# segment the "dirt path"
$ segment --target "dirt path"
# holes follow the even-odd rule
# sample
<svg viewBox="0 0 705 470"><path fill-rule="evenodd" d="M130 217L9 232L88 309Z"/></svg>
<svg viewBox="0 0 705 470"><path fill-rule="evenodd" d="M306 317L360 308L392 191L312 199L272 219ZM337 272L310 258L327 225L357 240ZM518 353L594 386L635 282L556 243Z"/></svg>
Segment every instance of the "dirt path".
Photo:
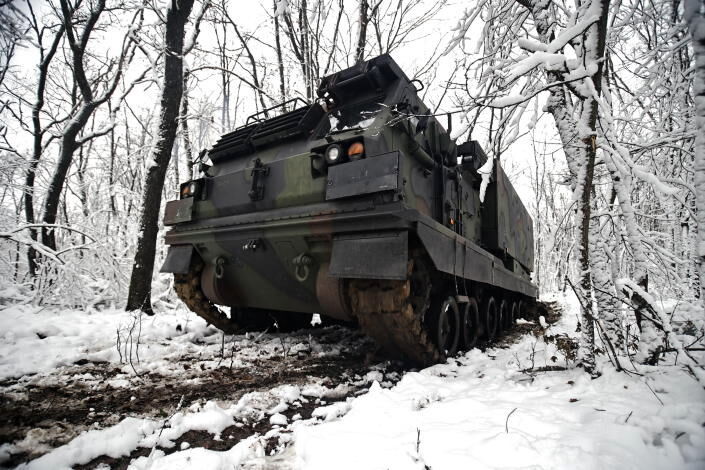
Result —
<svg viewBox="0 0 705 470"><path fill-rule="evenodd" d="M371 384L368 374L384 380L389 387L402 377L404 370L402 365L374 355L377 348L370 340L353 330L338 326L317 330L305 330L281 336L281 350L259 351L257 341L226 342L221 346L211 343L204 354L185 354L177 358L169 358L169 370L143 373L139 376L125 373L126 365L103 363L81 362L48 374L25 377L0 383L0 443L15 443L16 449L2 465L11 468L40 456L55 448L67 443L84 431L112 426L127 417L146 417L166 421L181 401L185 407L213 400L223 403L235 403L247 392L265 392L276 386L318 384L332 389L343 384L345 392L326 400L305 400L283 412L290 422L297 414L299 419L308 419L317 407L364 393ZM242 439L257 434L263 436L273 428L267 419L243 419L222 431L220 440L215 440L209 432L190 431L182 435L172 447L158 449L168 454L186 446L220 450L228 450ZM122 458L100 457L78 468L94 468L100 464L106 464L113 468L126 468L132 459L149 454L150 449L139 448L130 455ZM510 344L524 333L540 334L541 327L535 322L516 326L498 341L499 346ZM551 324L558 319L558 313L549 310L545 320ZM266 444L269 452L276 447L278 441L274 439ZM260 339L274 342L278 335L265 335ZM294 351L286 345L299 345ZM250 358L244 361L237 360L243 356Z"/></svg>
<svg viewBox="0 0 705 470"><path fill-rule="evenodd" d="M187 355L178 358L171 374L151 373L124 378L125 367L117 364L80 363L42 376L25 377L0 383L0 443L19 443L23 451L12 455L2 466L9 468L38 457L52 449L67 443L83 431L111 426L130 416L163 419L171 415L182 398L185 407L197 402L214 401L235 402L247 392L264 391L281 384L320 384L332 389L341 384L347 384L351 393L358 393L368 385L363 378L372 368L388 372L391 380L400 375L391 373L401 366L390 363L374 366L370 361L369 353L375 349L373 343L358 333L339 326L322 330L306 330L287 335L287 344L314 342L317 349L344 344L345 354L320 355L301 348L292 354L284 349L277 354L266 353L243 364L232 364L230 344L226 344L222 355L199 357ZM258 432L266 432L269 422L241 423L222 433L229 439L214 441L209 433L190 432L183 436L172 451L182 442L213 449L230 448L240 439ZM84 466L91 469L100 462L108 463L114 468L125 468L131 459L142 454L145 448L135 455L118 460L103 458ZM318 404L312 402L310 406L286 411L290 416L298 412L305 420ZM257 342L247 345L249 356L257 356ZM233 356L243 352L236 344ZM271 339L271 334L262 339Z"/></svg>

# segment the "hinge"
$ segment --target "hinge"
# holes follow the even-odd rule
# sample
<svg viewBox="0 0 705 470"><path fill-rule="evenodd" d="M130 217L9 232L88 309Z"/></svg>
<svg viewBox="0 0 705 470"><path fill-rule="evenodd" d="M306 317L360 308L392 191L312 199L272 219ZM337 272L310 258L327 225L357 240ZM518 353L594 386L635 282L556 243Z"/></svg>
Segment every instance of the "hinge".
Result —
<svg viewBox="0 0 705 470"><path fill-rule="evenodd" d="M254 162L254 166L251 171L252 181L251 189L248 194L251 200L254 201L262 200L264 196L264 183L263 178L269 174L270 168L263 164L258 157Z"/></svg>

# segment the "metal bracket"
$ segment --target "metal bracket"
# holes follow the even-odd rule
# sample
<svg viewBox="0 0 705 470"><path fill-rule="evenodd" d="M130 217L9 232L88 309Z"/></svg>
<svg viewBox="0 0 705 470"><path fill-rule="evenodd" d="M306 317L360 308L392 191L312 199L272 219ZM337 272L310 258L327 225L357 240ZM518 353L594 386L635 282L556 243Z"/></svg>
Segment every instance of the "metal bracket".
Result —
<svg viewBox="0 0 705 470"><path fill-rule="evenodd" d="M261 244L261 240L258 238L254 238L256 239L250 239L242 246L242 250L245 251L256 251L258 247L259 248Z"/></svg>
<svg viewBox="0 0 705 470"><path fill-rule="evenodd" d="M251 171L252 179L252 183L251 190L247 193L252 201L262 200L264 196L264 185L263 178L269 174L270 168L263 164L258 157L254 162L254 166Z"/></svg>

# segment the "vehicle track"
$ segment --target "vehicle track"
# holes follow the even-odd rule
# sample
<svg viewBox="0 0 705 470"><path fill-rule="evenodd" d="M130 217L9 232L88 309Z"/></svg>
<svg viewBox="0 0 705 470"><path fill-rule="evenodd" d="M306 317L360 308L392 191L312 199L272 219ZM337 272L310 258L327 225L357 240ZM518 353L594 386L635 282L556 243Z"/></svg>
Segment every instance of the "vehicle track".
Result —
<svg viewBox="0 0 705 470"><path fill-rule="evenodd" d="M200 316L208 322L226 333L236 333L240 327L215 305L207 299L202 289L201 282L202 272L204 268L204 264L199 260L197 263L193 263L188 273L182 274L174 274L174 289L178 296L186 305L189 309Z"/></svg>
<svg viewBox="0 0 705 470"><path fill-rule="evenodd" d="M352 313L364 333L371 337L384 349L397 358L405 358L416 365L427 366L443 361L446 357L429 336L422 312L419 311L418 298L412 295L412 277L415 273L413 259L409 264L409 280L352 279L348 282L346 293L349 299ZM239 325L207 299L202 289L201 282L203 263L199 261L187 274L175 274L174 281L175 290L183 302L194 312L227 334L245 330L251 325L245 324ZM552 306L537 302L528 307L533 317L547 313ZM428 308L428 299L424 299L423 306ZM425 294L430 297L430 288Z"/></svg>
<svg viewBox="0 0 705 470"><path fill-rule="evenodd" d="M349 285L349 294L351 298L351 308L363 331L374 339L379 344L397 356L410 358L417 364L428 365L439 362L445 358L430 338L424 328L422 317L413 307L410 289L410 281L380 280L352 280Z"/></svg>

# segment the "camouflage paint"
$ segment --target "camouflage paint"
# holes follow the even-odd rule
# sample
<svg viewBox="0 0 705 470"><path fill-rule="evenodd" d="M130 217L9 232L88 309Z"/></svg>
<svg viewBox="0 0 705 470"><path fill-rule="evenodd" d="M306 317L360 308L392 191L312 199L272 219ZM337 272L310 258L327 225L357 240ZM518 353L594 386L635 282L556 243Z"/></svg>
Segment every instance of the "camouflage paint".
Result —
<svg viewBox="0 0 705 470"><path fill-rule="evenodd" d="M483 263L482 280L493 278L485 272L506 263L481 248L483 216L473 168L455 168L456 147L435 117L423 117L429 112L404 74L388 56L381 56L358 67L362 77L379 66L390 80L383 95L372 99L383 103L373 121L366 126L338 131L330 127L327 115L295 136L289 131L280 141L251 153L228 156L226 147L220 144L218 160L204 180L204 191L193 201L183 200L170 203L164 222L173 227L166 237L166 243L173 245L192 244L206 265L202 280L214 302L235 306L298 312L324 312L316 291L316 281L320 269L329 266L335 235L391 230L415 232L424 220L424 238L432 244L435 236L451 241L456 236L464 248L462 256L453 248L455 260L445 272L472 272L473 259ZM366 159L394 151L399 151L399 189L386 191L326 201L328 180L325 170L317 172L312 161L321 158L326 148L333 144L345 145L353 141L364 142ZM512 219L502 214L502 226L510 229L513 236L525 237L511 252L525 255L531 232L521 228L532 220L523 212ZM261 199L253 200L250 194L259 167L264 168L257 178L263 190ZM502 267L497 279L527 278L528 273L522 270L513 274ZM322 82L335 92L335 74ZM190 220L182 221L190 203ZM507 286L521 282L527 292L526 281L513 280ZM513 204L502 206L512 211L519 206ZM447 263L434 259L438 269ZM441 250L434 257L450 256ZM340 109L330 104L332 113ZM503 189L510 182L502 180ZM337 163L342 170L346 162ZM425 126L417 124L425 119Z"/></svg>

